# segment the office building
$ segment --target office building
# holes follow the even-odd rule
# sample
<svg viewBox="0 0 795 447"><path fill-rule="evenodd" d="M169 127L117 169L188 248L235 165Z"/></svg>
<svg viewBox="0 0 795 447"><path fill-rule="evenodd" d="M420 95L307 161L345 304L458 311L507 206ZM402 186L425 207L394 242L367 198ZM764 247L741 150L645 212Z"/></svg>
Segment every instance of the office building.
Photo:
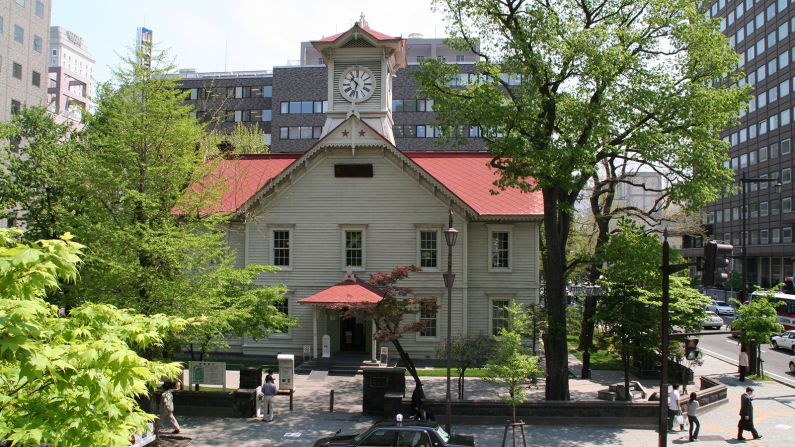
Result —
<svg viewBox="0 0 795 447"><path fill-rule="evenodd" d="M92 82L95 62L81 37L74 33L59 26L54 26L50 28L49 55L49 79L48 92L49 98L48 109L58 123L68 122L78 127L82 125L84 114L90 112L92 108L91 98L93 94L94 86Z"/></svg>
<svg viewBox="0 0 795 447"><path fill-rule="evenodd" d="M792 140L795 97L795 5L786 0L719 0L701 5L709 17L720 18L720 27L740 56L740 69L746 74L737 84L752 86L752 98L738 125L723 132L723 139L731 145L731 157L727 164L735 173L734 193L728 192L705 208L705 222L711 239L726 241L735 246L733 269L740 272L742 265L739 259L743 245L742 216L744 212L746 225L745 244L747 249L748 283L770 287L793 275L793 260L795 253L793 242L793 228L795 221L792 206L795 189L792 182L793 168ZM703 242L700 238L686 238L684 254L693 257L701 255ZM743 182L746 189L747 209L743 210ZM758 181L742 182L743 176Z"/></svg>
<svg viewBox="0 0 795 447"><path fill-rule="evenodd" d="M321 55L310 42L301 42L300 47L300 58L287 65L274 67L270 70L208 73L199 73L194 70L182 70L177 74L182 89L189 90L189 96L198 116L210 122L211 127L231 132L236 123L257 125L263 133L264 140L270 147L272 152L289 153L303 153L321 138L326 117L329 91L326 66ZM477 59L475 53L453 50L444 44L444 39L427 39L415 34L404 40L407 65L393 73L392 96L389 100L390 113L386 119L391 120L396 147L405 151L462 150L485 151L485 146L479 138L477 128L458 130L464 137L463 141L442 143L441 132L437 126L432 100L423 98L418 92L418 85L412 74L424 58L435 58L460 66L461 74L455 82L465 82L469 74L474 72ZM367 22L362 18L363 27L368 27ZM338 34L324 39L333 39Z"/></svg>
<svg viewBox="0 0 795 447"><path fill-rule="evenodd" d="M47 99L47 39L49 35L51 8L51 0L1 0L0 5L0 121L7 121L24 105L35 106L45 106Z"/></svg>

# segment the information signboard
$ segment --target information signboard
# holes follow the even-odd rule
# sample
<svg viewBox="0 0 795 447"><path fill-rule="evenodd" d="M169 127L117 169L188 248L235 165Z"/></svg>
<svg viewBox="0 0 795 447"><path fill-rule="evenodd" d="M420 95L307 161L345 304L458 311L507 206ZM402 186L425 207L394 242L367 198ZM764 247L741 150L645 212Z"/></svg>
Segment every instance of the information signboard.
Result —
<svg viewBox="0 0 795 447"><path fill-rule="evenodd" d="M225 362L215 362L189 361L189 380L191 384L208 385L219 385L225 388L226 371Z"/></svg>

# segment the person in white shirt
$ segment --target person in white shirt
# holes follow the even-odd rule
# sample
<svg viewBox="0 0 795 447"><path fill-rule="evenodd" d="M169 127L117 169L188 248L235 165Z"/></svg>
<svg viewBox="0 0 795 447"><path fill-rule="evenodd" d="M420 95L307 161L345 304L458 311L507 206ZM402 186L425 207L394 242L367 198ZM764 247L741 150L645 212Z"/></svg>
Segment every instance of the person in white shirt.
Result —
<svg viewBox="0 0 795 447"><path fill-rule="evenodd" d="M743 345L740 352L738 361L739 363L740 376L739 380L744 383L745 377L748 371L749 361L748 354L747 354L745 346Z"/></svg>
<svg viewBox="0 0 795 447"><path fill-rule="evenodd" d="M692 392L687 406L687 414L689 425L689 442L697 441L700 428L700 422L697 416L698 408L701 406L697 398L697 393Z"/></svg>
<svg viewBox="0 0 795 447"><path fill-rule="evenodd" d="M672 383L672 389L668 396L668 430L673 431L674 419L677 415L681 413L680 402L679 404L680 395L678 389L678 384ZM684 430L684 424L680 424L680 431Z"/></svg>

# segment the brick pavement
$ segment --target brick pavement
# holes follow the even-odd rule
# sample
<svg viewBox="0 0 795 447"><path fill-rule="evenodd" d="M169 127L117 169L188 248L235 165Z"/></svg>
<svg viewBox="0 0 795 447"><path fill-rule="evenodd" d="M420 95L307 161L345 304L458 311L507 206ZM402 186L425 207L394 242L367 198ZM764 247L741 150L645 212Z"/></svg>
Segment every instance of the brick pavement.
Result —
<svg viewBox="0 0 795 447"><path fill-rule="evenodd" d="M276 420L269 424L256 419L243 419L178 417L183 427L183 433L193 439L192 447L223 446L257 447L262 446L311 446L317 438L333 434L339 429L346 433L355 433L368 427L374 422L373 418L361 415L361 377L328 377L312 380L305 376L296 376L295 412L288 412L288 399L281 395L276 402ZM795 428L795 390L775 382L751 384L756 388L755 410L757 427L764 439L742 443L735 440L740 396L745 386L738 381L733 366L707 357L704 365L696 369L696 375L713 375L729 387L729 402L704 412L700 417L702 426L699 445L708 447L738 444L756 447L791 445ZM526 426L528 445L539 446L656 446L657 432L647 429L594 426L573 426L563 424L556 426ZM595 395L595 391L618 380L622 375L615 371L594 371L594 381L570 380L572 398L584 398ZM453 429L457 432L475 435L480 446L500 446L503 432L503 426L464 425ZM493 398L496 390L479 379L467 379L467 399ZM445 378L424 378L426 393L435 397L445 395ZM683 433L669 433L668 439L671 446L687 443L687 431ZM335 412L329 413L329 391L335 388ZM229 378L228 384L231 388L237 379ZM644 381L644 385L655 386L654 381ZM544 391L540 388L534 395L542 396Z"/></svg>

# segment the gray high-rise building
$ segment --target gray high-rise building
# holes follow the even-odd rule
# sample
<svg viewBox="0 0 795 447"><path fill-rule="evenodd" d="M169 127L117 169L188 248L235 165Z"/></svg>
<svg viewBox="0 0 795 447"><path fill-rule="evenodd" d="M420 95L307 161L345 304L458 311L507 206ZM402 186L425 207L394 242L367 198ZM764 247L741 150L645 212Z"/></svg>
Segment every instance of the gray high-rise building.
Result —
<svg viewBox="0 0 795 447"><path fill-rule="evenodd" d="M47 55L50 26L51 0L0 0L0 121L6 121L24 105L35 106L45 106L47 102L47 72L48 60Z"/></svg>
<svg viewBox="0 0 795 447"><path fill-rule="evenodd" d="M727 164L735 173L734 193L728 192L705 208L705 222L710 238L734 244L733 270L742 272L741 254L746 246L747 283L770 287L793 275L795 252L793 233L795 222L792 203L795 192L792 179L795 162L792 139L795 125L795 3L788 0L717 0L701 3L702 8L708 16L720 19L720 27L740 56L740 70L745 73L738 86L750 85L753 96L738 125L722 132L723 139L731 145L731 157ZM691 257L702 255L702 238L685 238L684 254ZM743 239L743 215L745 219L745 231ZM741 193L744 185L746 193Z"/></svg>

